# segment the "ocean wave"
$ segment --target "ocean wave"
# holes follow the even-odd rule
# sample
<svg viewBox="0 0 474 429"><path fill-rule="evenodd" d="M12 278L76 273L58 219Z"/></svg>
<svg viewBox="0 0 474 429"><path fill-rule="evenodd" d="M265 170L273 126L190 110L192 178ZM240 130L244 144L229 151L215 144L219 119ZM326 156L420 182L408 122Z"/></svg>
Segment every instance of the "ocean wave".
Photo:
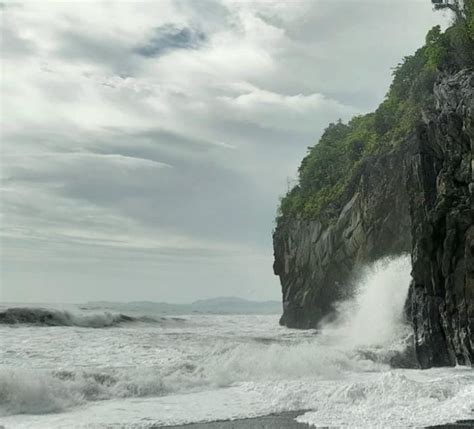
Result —
<svg viewBox="0 0 474 429"><path fill-rule="evenodd" d="M161 366L81 369L48 371L44 370L8 369L0 370L0 414L6 415L26 413L31 414L41 414L61 411L89 402L118 398L162 396L177 393L187 393L200 390L227 387L244 382L284 382L288 380L307 380L340 379L344 374L388 370L387 358L381 359L382 351L373 351L369 357L350 350L342 350L313 341L308 341L298 344L255 342L238 342L229 344L225 341L217 341L212 345L204 348L199 352L169 364L165 360ZM384 354L391 352L385 349Z"/></svg>
<svg viewBox="0 0 474 429"><path fill-rule="evenodd" d="M129 368L123 369L66 371L52 371L28 369L2 369L0 371L0 416L19 414L43 414L59 412L88 402L105 400L115 398L162 396L179 389L179 381L170 374L167 380L157 368L135 369Z"/></svg>
<svg viewBox="0 0 474 429"><path fill-rule="evenodd" d="M167 321L178 321L174 319L158 318L153 318L148 316L134 317L124 314L107 312L90 314L75 314L71 312L51 309L15 307L0 311L0 324L9 325L15 325L22 324L40 326L72 326L90 328L104 328L111 327L126 323L142 322L143 323L161 323Z"/></svg>
<svg viewBox="0 0 474 429"><path fill-rule="evenodd" d="M165 374L157 368L118 368L111 370L50 371L19 369L0 369L0 416L24 414L44 414L60 412L94 401L143 397L157 397L184 392L188 394L231 385L240 392L249 392L262 398L272 398L272 406L275 412L291 409L309 409L314 410L300 417L299 421L325 426L338 421L344 426L357 422L354 427L373 427L367 424L377 418L381 421L374 427L388 427L393 418L401 428L410 426L413 421L422 423L433 422L432 413L437 410L435 421L451 421L469 417L473 402L473 371L458 369L429 370L413 372L402 370L361 374L355 373L315 380L313 371L307 367L307 376L291 380L285 377L262 380L235 382L246 378L229 368L212 368L200 365L184 364ZM224 369L228 371L225 382L219 385L218 380ZM265 367L255 369L265 372ZM254 362L260 357L257 352ZM323 364L318 372L323 372Z"/></svg>
<svg viewBox="0 0 474 429"><path fill-rule="evenodd" d="M467 370L460 371L444 369L440 370L428 370L424 373L419 372L415 378L408 372L390 372L378 374L368 379L350 383L341 383L329 392L310 392L311 398L308 404L312 410L297 418L298 422L318 427L333 426L335 421L342 427L366 428L397 427L424 427L457 421L458 420L472 418L472 408L474 404L474 390L472 374Z"/></svg>

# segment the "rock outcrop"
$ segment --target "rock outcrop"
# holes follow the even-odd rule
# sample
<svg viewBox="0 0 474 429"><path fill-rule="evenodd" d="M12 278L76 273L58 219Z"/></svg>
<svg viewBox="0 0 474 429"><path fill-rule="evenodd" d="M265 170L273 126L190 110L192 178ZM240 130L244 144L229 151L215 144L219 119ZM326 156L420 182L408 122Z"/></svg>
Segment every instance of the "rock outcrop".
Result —
<svg viewBox="0 0 474 429"><path fill-rule="evenodd" d="M472 194L474 190L472 170L474 143L473 127L474 103L474 71L464 70L441 81L434 89L436 104L434 111L424 113L424 123L419 127L417 147L411 163L409 183L413 242L412 253L413 279L410 292L411 312L414 328L416 353L421 367L474 363L474 215Z"/></svg>
<svg viewBox="0 0 474 429"><path fill-rule="evenodd" d="M349 199L334 222L327 226L316 220L291 219L278 225L273 235L275 261L274 272L279 275L282 287L284 312L280 322L288 327L303 328L316 327L322 318L330 315L334 302L347 296L351 291L351 286L357 275L357 267L385 256L398 254L410 251L410 230L409 199L403 184L407 175L406 164L408 145L401 145L394 151L367 160L351 183Z"/></svg>
<svg viewBox="0 0 474 429"><path fill-rule="evenodd" d="M434 92L434 106L423 114L423 122L415 133L390 152L367 159L357 175L352 180L346 204L332 223L323 225L319 220L307 220L296 217L280 221L274 233L274 271L281 279L284 311L280 323L290 327L301 328L316 327L321 320L331 314L335 302L343 298L350 292L360 266L386 256L412 252L413 276L407 308L413 323L416 355L422 367L472 363L474 358L474 235L472 194L474 190L473 179L473 94L474 74L473 70L465 70L451 76L447 76L436 85Z"/></svg>

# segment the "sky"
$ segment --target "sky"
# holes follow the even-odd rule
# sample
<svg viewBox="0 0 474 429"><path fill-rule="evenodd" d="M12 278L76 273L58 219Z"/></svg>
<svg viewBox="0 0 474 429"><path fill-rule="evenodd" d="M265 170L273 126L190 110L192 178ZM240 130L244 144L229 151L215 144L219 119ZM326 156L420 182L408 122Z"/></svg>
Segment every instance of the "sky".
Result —
<svg viewBox="0 0 474 429"><path fill-rule="evenodd" d="M1 2L1 175L0 300L20 302L81 302L97 300L120 301L144 300L182 302L218 296L236 296L255 300L280 299L279 283L272 270L273 255L271 236L279 198L295 180L298 164L329 123L373 110L383 99L391 80L391 68L422 45L427 30L448 18L432 11L430 0L336 0L239 2L227 0L165 0L157 2Z"/></svg>

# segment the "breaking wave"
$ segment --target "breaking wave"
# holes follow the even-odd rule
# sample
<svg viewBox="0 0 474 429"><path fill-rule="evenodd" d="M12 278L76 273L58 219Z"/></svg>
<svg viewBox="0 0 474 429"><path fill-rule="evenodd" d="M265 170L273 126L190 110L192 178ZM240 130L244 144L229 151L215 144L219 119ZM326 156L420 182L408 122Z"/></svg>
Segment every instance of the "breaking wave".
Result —
<svg viewBox="0 0 474 429"><path fill-rule="evenodd" d="M409 331L403 318L403 306L408 287L410 263L406 257L382 261L368 268L353 299L339 305L337 320L322 325L319 330L304 333L289 330L271 331L266 335L257 330L246 336L234 336L237 320L217 318L215 324L188 323L185 329L166 331L160 338L155 330L111 330L106 332L88 331L89 335L95 334L103 340L120 338L120 345L130 346L132 354L140 350L121 340L139 337L143 331L151 352L142 365L133 365L133 360L119 358L116 364L124 366L70 367L53 369L0 368L0 415L43 414L63 411L89 402L120 398L154 397L231 387L272 401L265 405L265 413L289 410L313 410L298 419L321 426L330 426L337 422L342 426L369 427L366 422L374 422L375 427L425 426L433 422L447 422L469 417L474 401L474 373L467 369L450 369L411 371L391 368L392 359L404 351L409 341ZM141 320L120 314L76 315L65 312L37 309L10 309L0 314L0 323L24 323L52 326L51 318L62 326L102 327ZM104 323L91 322L95 318L113 317ZM219 323L229 323L220 331ZM6 322L6 313L14 322ZM138 342L136 347L143 347L143 342Z"/></svg>
<svg viewBox="0 0 474 429"><path fill-rule="evenodd" d="M227 387L244 382L284 382L288 380L335 380L342 379L348 374L356 372L367 372L374 373L389 368L390 351L366 356L356 351L343 351L329 345L325 345L313 340L308 340L298 344L256 342L234 343L219 341L196 354L169 366L106 368L55 371L18 369L0 370L0 415L22 414L41 414L61 411L87 402L118 398L141 397L154 397L200 390Z"/></svg>
<svg viewBox="0 0 474 429"><path fill-rule="evenodd" d="M39 326L72 326L90 328L104 328L116 326L125 323L141 322L144 323L159 323L168 319L162 318L156 319L148 316L138 317L134 317L123 314L116 314L107 312L91 314L75 314L67 311L39 308L30 308L17 307L9 308L0 312L0 324L11 325L23 324Z"/></svg>
<svg viewBox="0 0 474 429"><path fill-rule="evenodd" d="M404 306L408 293L410 281L411 261L408 255L392 258L384 258L367 267L363 271L353 298L342 302L337 306L337 318L329 323L323 323L321 327L322 331L339 338L342 346L346 347L369 346L379 346L387 344L404 336L409 330L404 315Z"/></svg>
<svg viewBox="0 0 474 429"><path fill-rule="evenodd" d="M160 396L167 391L156 374L150 372L126 371L107 371L103 372L95 371L47 371L24 369L0 369L0 415L23 414L42 414L61 411L86 402L117 398L148 396Z"/></svg>
<svg viewBox="0 0 474 429"><path fill-rule="evenodd" d="M338 309L339 316L336 321L322 327L317 335L312 335L299 343L281 342L281 338L252 337L246 342L215 339L215 343L202 345L199 353L192 353L172 364L137 368L111 368L88 370L43 371L18 369L0 372L0 407L3 402L3 414L56 412L85 402L117 398L153 396L161 396L179 392L189 392L197 389L226 387L241 382L260 382L313 379L317 380L340 379L355 373L373 373L389 370L391 359L405 349L407 340L401 315L408 285L409 261L406 257L391 261L383 261L368 268L354 299L341 304ZM0 314L0 323L14 324L19 323L46 326L75 326L99 328L140 321L159 323L156 319L134 318L126 315L109 313L78 315L63 311L35 308L10 308Z"/></svg>
<svg viewBox="0 0 474 429"><path fill-rule="evenodd" d="M89 402L120 398L155 397L235 386L245 389L264 391L265 396L272 396L275 407L291 407L295 409L309 409L318 403L332 419L343 411L356 413L358 407L379 407L381 403L393 405L392 411L397 411L396 404L416 405L434 407L452 403L459 404L457 395L473 393L473 374L466 371L448 374L442 373L427 373L426 380L407 378L403 373L390 371L389 366L354 353L346 353L308 342L297 345L272 344L270 347L253 343L233 345L218 343L208 355L200 355L196 360L190 359L168 368L150 367L135 368L79 369L72 371L50 371L27 369L0 369L0 415L31 414L42 414L60 412ZM466 407L474 405L471 401L466 403Z"/></svg>

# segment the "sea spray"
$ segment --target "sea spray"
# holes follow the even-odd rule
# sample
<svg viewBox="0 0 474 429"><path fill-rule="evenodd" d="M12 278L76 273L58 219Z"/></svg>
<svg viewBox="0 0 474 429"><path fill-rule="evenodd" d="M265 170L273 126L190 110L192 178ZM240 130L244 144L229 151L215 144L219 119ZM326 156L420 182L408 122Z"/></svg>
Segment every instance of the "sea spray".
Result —
<svg viewBox="0 0 474 429"><path fill-rule="evenodd" d="M359 281L353 298L337 305L337 316L335 320L321 326L323 333L337 337L344 348L351 348L361 346L383 346L398 340L407 333L407 326L404 320L403 311L409 287L411 266L409 255L405 255L394 258L386 258L378 261L364 269Z"/></svg>

